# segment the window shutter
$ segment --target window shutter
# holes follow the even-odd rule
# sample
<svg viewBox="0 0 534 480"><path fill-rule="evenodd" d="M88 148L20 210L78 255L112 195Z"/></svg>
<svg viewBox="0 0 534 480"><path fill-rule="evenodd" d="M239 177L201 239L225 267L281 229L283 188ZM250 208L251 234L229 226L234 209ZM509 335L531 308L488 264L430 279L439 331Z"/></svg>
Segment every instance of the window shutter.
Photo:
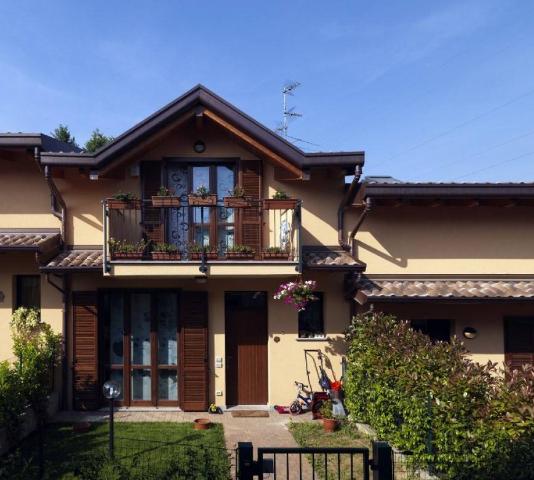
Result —
<svg viewBox="0 0 534 480"><path fill-rule="evenodd" d="M209 404L208 379L208 292L183 292L181 302L181 325L180 332L181 352L180 397L181 408L185 411L206 411Z"/></svg>
<svg viewBox="0 0 534 480"><path fill-rule="evenodd" d="M97 292L73 292L73 361L74 365L73 372L73 398L74 408L78 410L93 410L98 408L99 404L98 346L98 325Z"/></svg>
<svg viewBox="0 0 534 480"><path fill-rule="evenodd" d="M261 193L262 189L261 180L261 161L252 161L241 161L240 168L240 176L241 184L246 196L254 199L253 206L249 208L239 209L238 226L238 242L251 247L255 250L257 259L261 257L262 243L262 238Z"/></svg>
<svg viewBox="0 0 534 480"><path fill-rule="evenodd" d="M142 211L142 222L147 240L152 240L157 243L165 241L164 232L163 214L161 209L152 207L150 203L143 202ZM162 184L161 162L152 161L150 162L143 162L142 167L142 199L150 201L151 197L157 193Z"/></svg>
<svg viewBox="0 0 534 480"><path fill-rule="evenodd" d="M522 366L527 364L534 365L534 318L530 317L509 317L505 319L505 362L509 363L513 369L521 368Z"/></svg>

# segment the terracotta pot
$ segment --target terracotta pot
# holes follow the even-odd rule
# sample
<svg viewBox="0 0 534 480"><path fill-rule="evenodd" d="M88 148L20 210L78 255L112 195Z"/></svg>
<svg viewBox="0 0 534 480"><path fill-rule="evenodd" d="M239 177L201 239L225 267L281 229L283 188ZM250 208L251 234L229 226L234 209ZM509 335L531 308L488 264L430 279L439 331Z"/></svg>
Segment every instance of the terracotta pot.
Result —
<svg viewBox="0 0 534 480"><path fill-rule="evenodd" d="M180 207L180 198L175 196L152 196L152 206L155 207L173 207L175 208Z"/></svg>
<svg viewBox="0 0 534 480"><path fill-rule="evenodd" d="M263 199L263 207L268 210L273 209L278 209L282 210L295 209L297 204L297 199Z"/></svg>
<svg viewBox="0 0 534 480"><path fill-rule="evenodd" d="M139 200L132 200L128 201L126 200L108 199L107 201L107 205L109 209L140 209L141 207L141 201Z"/></svg>
<svg viewBox="0 0 534 480"><path fill-rule="evenodd" d="M224 200L224 206L228 208L242 208L249 207L251 206L251 202L247 199L243 197L224 197L223 202Z"/></svg>
<svg viewBox="0 0 534 480"><path fill-rule="evenodd" d="M202 253L200 252L193 252L189 254L190 260L196 261L200 261L202 258ZM206 252L206 259L209 260L216 260L218 257L218 253L216 252Z"/></svg>
<svg viewBox="0 0 534 480"><path fill-rule="evenodd" d="M92 425L88 422L78 422L73 424L72 428L75 433L85 433L89 431Z"/></svg>
<svg viewBox="0 0 534 480"><path fill-rule="evenodd" d="M276 253L268 252L263 252L263 258L266 260L289 260L289 253L285 252Z"/></svg>
<svg viewBox="0 0 534 480"><path fill-rule="evenodd" d="M177 261L181 259L181 254L178 252L161 252L153 251L152 253L151 251L151 256L152 260L169 261Z"/></svg>
<svg viewBox="0 0 534 480"><path fill-rule="evenodd" d="M323 427L325 432L331 433L335 431L337 429L338 425L338 420L334 419L329 419L323 418Z"/></svg>
<svg viewBox="0 0 534 480"><path fill-rule="evenodd" d="M249 253L231 252L227 252L226 255L227 259L232 260L242 260L253 259L255 255L254 253Z"/></svg>
<svg viewBox="0 0 534 480"><path fill-rule="evenodd" d="M194 419L194 429L197 430L205 430L209 429L211 425L211 421L208 419L204 418Z"/></svg>
<svg viewBox="0 0 534 480"><path fill-rule="evenodd" d="M143 252L127 252L129 253L121 252L116 252L111 254L111 258L114 259L125 259L138 260L142 259L143 255Z"/></svg>
<svg viewBox="0 0 534 480"><path fill-rule="evenodd" d="M217 195L215 194L210 194L204 198L200 196L193 195L189 195L188 197L188 201L190 206L215 206L217 202Z"/></svg>

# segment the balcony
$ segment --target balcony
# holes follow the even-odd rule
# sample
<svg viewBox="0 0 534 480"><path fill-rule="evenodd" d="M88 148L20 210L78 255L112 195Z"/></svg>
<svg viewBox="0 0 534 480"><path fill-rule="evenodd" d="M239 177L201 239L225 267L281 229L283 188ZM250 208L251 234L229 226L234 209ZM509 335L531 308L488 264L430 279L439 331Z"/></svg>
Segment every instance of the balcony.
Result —
<svg viewBox="0 0 534 480"><path fill-rule="evenodd" d="M103 201L104 229L104 262L106 274L114 276L248 276L286 276L301 271L301 225L300 216L301 202L297 200L256 200L233 198L217 198L213 196L203 199L182 196L178 197L155 197L151 200L136 200L125 202L110 199Z"/></svg>

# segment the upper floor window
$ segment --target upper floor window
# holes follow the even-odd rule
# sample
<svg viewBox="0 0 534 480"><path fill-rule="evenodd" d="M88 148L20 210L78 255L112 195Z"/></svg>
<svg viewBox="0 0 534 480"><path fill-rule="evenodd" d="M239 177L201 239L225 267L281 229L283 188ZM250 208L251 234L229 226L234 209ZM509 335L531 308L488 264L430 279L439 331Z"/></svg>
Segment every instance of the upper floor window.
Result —
<svg viewBox="0 0 534 480"><path fill-rule="evenodd" d="M16 276L15 287L15 308L23 307L40 309L40 275L20 275Z"/></svg>
<svg viewBox="0 0 534 480"><path fill-rule="evenodd" d="M451 328L452 322L448 319L417 319L411 321L411 327L416 330L430 337L433 342L442 341L449 342L451 335Z"/></svg>
<svg viewBox="0 0 534 480"><path fill-rule="evenodd" d="M316 300L309 303L304 311L299 312L298 321L298 338L325 338L324 323L324 296L322 292L315 292Z"/></svg>

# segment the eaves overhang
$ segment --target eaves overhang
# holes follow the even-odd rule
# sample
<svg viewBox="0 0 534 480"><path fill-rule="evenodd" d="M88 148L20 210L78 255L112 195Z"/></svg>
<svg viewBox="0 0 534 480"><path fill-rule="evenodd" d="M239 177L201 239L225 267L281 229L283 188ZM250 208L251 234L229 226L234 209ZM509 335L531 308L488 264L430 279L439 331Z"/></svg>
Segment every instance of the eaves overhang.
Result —
<svg viewBox="0 0 534 480"><path fill-rule="evenodd" d="M98 170L103 168L152 135L188 112L195 114L195 109L201 107L228 122L234 127L257 141L301 170L317 167L330 166L347 167L364 164L364 152L359 151L351 152L320 152L308 153L303 151L208 89L202 85L198 85L192 89L140 122L94 153L52 152L42 152L41 157L41 164L52 166L69 166L86 167Z"/></svg>

